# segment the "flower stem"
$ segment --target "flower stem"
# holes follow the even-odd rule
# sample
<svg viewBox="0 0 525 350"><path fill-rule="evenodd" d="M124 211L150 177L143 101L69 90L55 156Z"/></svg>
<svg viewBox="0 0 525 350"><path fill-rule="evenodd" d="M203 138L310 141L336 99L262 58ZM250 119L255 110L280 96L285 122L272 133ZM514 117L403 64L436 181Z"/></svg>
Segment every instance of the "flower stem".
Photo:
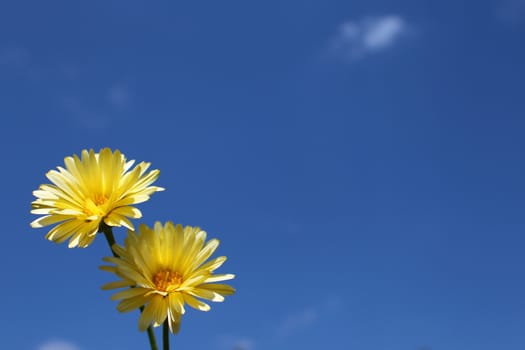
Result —
<svg viewBox="0 0 525 350"><path fill-rule="evenodd" d="M104 233L106 239L114 257L119 257L119 255L113 250L113 246L116 242L112 231L112 227L108 225L103 222L100 223L99 230L100 232ZM150 344L151 350L158 350L158 348L154 332L152 326L147 327L147 332ZM140 306L140 312L142 312L145 306Z"/></svg>
<svg viewBox="0 0 525 350"><path fill-rule="evenodd" d="M150 344L151 350L158 350L158 347L156 341L155 334L154 334L152 326L150 326L147 328L147 332ZM141 307L140 310L143 311L144 307Z"/></svg>
<svg viewBox="0 0 525 350"><path fill-rule="evenodd" d="M169 332L170 334L169 328L168 319L166 319L163 325L163 350L169 350ZM169 315L168 316L169 318Z"/></svg>
<svg viewBox="0 0 525 350"><path fill-rule="evenodd" d="M110 248L114 257L120 257L114 251L112 247L116 242L112 231L112 227L102 222L99 227L99 231L103 232Z"/></svg>

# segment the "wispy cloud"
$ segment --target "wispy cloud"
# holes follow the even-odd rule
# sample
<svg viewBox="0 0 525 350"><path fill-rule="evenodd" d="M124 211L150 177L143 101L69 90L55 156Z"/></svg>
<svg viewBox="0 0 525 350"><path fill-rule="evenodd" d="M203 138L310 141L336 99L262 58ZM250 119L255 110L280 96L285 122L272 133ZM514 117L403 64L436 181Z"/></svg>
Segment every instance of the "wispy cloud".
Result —
<svg viewBox="0 0 525 350"><path fill-rule="evenodd" d="M333 316L337 314L343 306L343 303L341 298L337 296L328 296L318 304L305 308L289 314L283 318L281 322L277 324L276 332L277 338L285 338L309 328L313 327L319 321Z"/></svg>
<svg viewBox="0 0 525 350"><path fill-rule="evenodd" d="M29 62L29 54L28 50L20 47L9 47L7 48L0 49L0 66L19 67L26 66Z"/></svg>
<svg viewBox="0 0 525 350"><path fill-rule="evenodd" d="M58 65L59 74L67 80L73 81L74 80L78 79L80 76L80 71L78 66L74 64L70 63L62 63Z"/></svg>
<svg viewBox="0 0 525 350"><path fill-rule="evenodd" d="M256 336L222 335L217 338L215 343L217 347L222 350L254 350L257 348L274 348L277 344L280 346L307 331L321 322L326 322L338 318L341 311L344 307L342 297L335 295L329 295L312 305L307 306L277 317L269 324L269 328L265 329L268 335L264 337Z"/></svg>
<svg viewBox="0 0 525 350"><path fill-rule="evenodd" d="M41 345L36 349L38 350L80 350L80 348L74 344L70 342L63 340L53 340L46 342Z"/></svg>
<svg viewBox="0 0 525 350"><path fill-rule="evenodd" d="M496 14L499 19L503 21L512 25L517 25L521 23L521 22L525 22L525 0L505 0L500 2L499 6L496 10Z"/></svg>
<svg viewBox="0 0 525 350"><path fill-rule="evenodd" d="M347 60L355 60L371 54L381 52L393 47L410 30L407 23L400 15L386 15L378 17L368 17L357 21L351 20L346 21L341 24L337 33L333 39L331 44L330 51L337 57Z"/></svg>
<svg viewBox="0 0 525 350"><path fill-rule="evenodd" d="M97 96L95 95L80 94L81 87L76 94L68 93L68 95L64 95L59 96L59 104L66 114L69 120L75 126L84 129L97 131L106 130L116 123L120 122L126 117L128 109L131 103L130 94L129 90L125 84L114 84L107 88L101 90L101 94Z"/></svg>
<svg viewBox="0 0 525 350"><path fill-rule="evenodd" d="M76 126L83 129L94 130L100 131L109 128L112 123L113 119L112 115L100 108L94 108L89 104L84 101L80 96L69 96L67 97L62 97L60 103L69 120Z"/></svg>
<svg viewBox="0 0 525 350"><path fill-rule="evenodd" d="M255 342L251 339L243 338L245 339L240 339L233 343L232 350L254 350L255 348Z"/></svg>
<svg viewBox="0 0 525 350"><path fill-rule="evenodd" d="M255 340L251 338L245 337L222 336L218 341L220 349L225 350L255 350Z"/></svg>
<svg viewBox="0 0 525 350"><path fill-rule="evenodd" d="M313 325L318 318L318 311L314 308L306 308L295 313L288 315L280 324L277 329L277 335L280 337L286 337L298 331L308 328Z"/></svg>
<svg viewBox="0 0 525 350"><path fill-rule="evenodd" d="M125 109L129 105L130 101L130 93L128 87L122 84L115 84L109 88L107 94L107 98L110 104L115 108L119 110Z"/></svg>

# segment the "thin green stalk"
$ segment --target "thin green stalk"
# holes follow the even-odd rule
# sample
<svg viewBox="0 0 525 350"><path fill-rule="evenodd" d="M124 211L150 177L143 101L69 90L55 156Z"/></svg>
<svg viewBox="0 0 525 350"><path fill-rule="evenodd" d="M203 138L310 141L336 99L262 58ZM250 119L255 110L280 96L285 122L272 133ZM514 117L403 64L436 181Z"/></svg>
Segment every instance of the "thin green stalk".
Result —
<svg viewBox="0 0 525 350"><path fill-rule="evenodd" d="M116 242L112 231L112 227L102 222L99 227L99 231L103 232L106 239L114 257L119 257L117 253L113 250L113 246ZM147 329L148 338L150 343L151 350L158 350L156 339L152 326L149 326ZM140 306L140 312L142 313L144 306Z"/></svg>
<svg viewBox="0 0 525 350"><path fill-rule="evenodd" d="M151 350L158 350L156 339L152 326L150 326L147 328L147 332L151 348ZM141 307L140 310L142 312L144 308L145 307Z"/></svg>
<svg viewBox="0 0 525 350"><path fill-rule="evenodd" d="M112 231L112 227L102 222L100 225L99 230L104 233L105 237L107 241L111 251L114 257L120 257L113 250L113 245L117 243L116 242Z"/></svg>
<svg viewBox="0 0 525 350"><path fill-rule="evenodd" d="M169 336L170 332L169 327L168 320L167 318L163 324L163 350L169 350Z"/></svg>

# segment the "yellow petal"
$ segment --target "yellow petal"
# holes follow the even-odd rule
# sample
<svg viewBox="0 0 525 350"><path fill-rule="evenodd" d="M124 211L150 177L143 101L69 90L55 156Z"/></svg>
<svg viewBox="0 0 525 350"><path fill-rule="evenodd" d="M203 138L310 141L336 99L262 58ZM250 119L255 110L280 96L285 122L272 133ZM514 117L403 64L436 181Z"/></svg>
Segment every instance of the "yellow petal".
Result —
<svg viewBox="0 0 525 350"><path fill-rule="evenodd" d="M183 294L184 301L191 307L201 311L208 311L211 309L209 305L199 300L188 294Z"/></svg>
<svg viewBox="0 0 525 350"><path fill-rule="evenodd" d="M184 302L183 296L179 293L171 293L168 295L169 301L169 306L171 311L175 314L183 314L185 313Z"/></svg>
<svg viewBox="0 0 525 350"><path fill-rule="evenodd" d="M139 295L132 298L127 299L123 299L117 306L117 310L120 312L129 312L139 308L140 307L147 303L149 299L151 299L152 298L148 295L149 296L143 295Z"/></svg>
<svg viewBox="0 0 525 350"><path fill-rule="evenodd" d="M102 290L108 290L115 289L132 286L134 285L134 282L133 281L121 280L120 281L116 281L112 282L106 284L101 287Z"/></svg>
<svg viewBox="0 0 525 350"><path fill-rule="evenodd" d="M31 227L35 228L39 228L54 224L65 220L70 219L70 217L65 215L48 215L37 219L30 223Z"/></svg>
<svg viewBox="0 0 525 350"><path fill-rule="evenodd" d="M221 281L230 280L236 277L235 276L234 274L216 274L218 275L213 275L209 277L206 279L206 283L218 282Z"/></svg>
<svg viewBox="0 0 525 350"><path fill-rule="evenodd" d="M211 290L224 296L231 295L235 293L235 288L225 284L201 284L195 288Z"/></svg>
<svg viewBox="0 0 525 350"><path fill-rule="evenodd" d="M145 307L139 320L139 329L142 331L148 328L150 324L157 326L163 323L167 316L168 309L167 304L162 296L158 295L153 295L155 296L151 297L149 303Z"/></svg>
<svg viewBox="0 0 525 350"><path fill-rule="evenodd" d="M215 302L220 302L224 301L224 297L218 293L214 291L203 289L194 288L190 288L190 289L185 290L185 292L197 297Z"/></svg>
<svg viewBox="0 0 525 350"><path fill-rule="evenodd" d="M181 319L181 315L176 313L174 314L170 312L168 314L169 326L171 333L176 334L179 332L180 328Z"/></svg>
<svg viewBox="0 0 525 350"><path fill-rule="evenodd" d="M141 295L143 296L147 294L151 291L150 289L140 288L141 287L137 287L135 288L131 288L123 290L111 296L111 299L114 300L128 299L136 297Z"/></svg>

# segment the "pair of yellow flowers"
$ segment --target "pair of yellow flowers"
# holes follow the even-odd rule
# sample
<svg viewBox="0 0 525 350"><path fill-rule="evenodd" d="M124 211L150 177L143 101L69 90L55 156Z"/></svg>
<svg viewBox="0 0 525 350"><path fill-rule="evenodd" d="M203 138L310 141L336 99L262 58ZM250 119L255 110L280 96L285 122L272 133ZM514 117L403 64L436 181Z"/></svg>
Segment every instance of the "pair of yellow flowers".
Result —
<svg viewBox="0 0 525 350"><path fill-rule="evenodd" d="M146 330L150 325L159 326L167 320L172 333L177 333L180 327L181 316L185 313L185 304L202 311L208 311L210 306L197 298L218 302L224 301L224 296L234 294L234 288L226 284L215 283L235 278L233 274L214 274L214 270L220 267L227 258L223 256L208 260L220 244L214 238L206 242L206 233L198 227L175 225L170 222L163 224L156 222L152 228L142 224L136 233L130 219L142 218L141 211L132 205L147 201L153 193L165 189L150 185L159 177L159 170L147 171L151 163L141 162L133 168L134 160L128 160L120 151L104 148L98 152L83 150L80 157L73 155L64 159L65 166L50 171L45 175L53 183L42 185L32 193L38 198L32 202L32 214L42 215L30 224L35 228L56 224L46 235L47 239L60 243L69 239L69 247L88 247L102 228L125 226L129 231L123 247L115 243L112 247L115 256L103 259L112 265L100 268L117 275L120 280L104 285L103 289L126 288L111 296L115 300L121 300L116 309L124 313L143 307L138 323L141 331Z"/></svg>

